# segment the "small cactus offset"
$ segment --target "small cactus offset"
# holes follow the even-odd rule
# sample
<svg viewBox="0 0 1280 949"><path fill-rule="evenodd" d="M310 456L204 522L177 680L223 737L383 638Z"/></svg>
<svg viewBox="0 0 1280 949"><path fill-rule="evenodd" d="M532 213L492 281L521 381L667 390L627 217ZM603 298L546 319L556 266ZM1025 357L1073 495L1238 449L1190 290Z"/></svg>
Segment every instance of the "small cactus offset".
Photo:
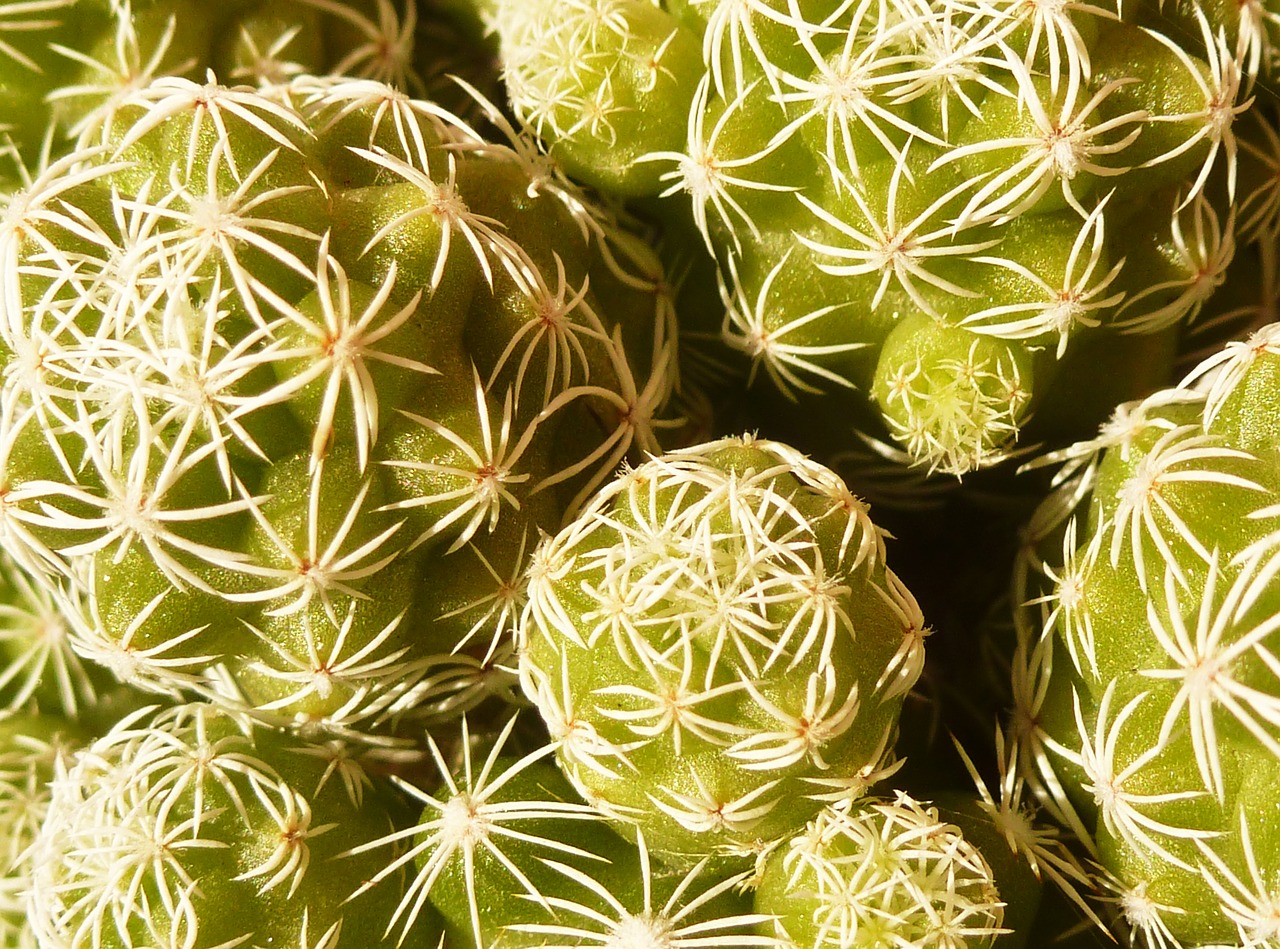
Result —
<svg viewBox="0 0 1280 949"><path fill-rule="evenodd" d="M915 2L911 0L660 2L624 0L587 4L498 0L494 14L512 106L570 172L606 191L650 200L645 206L676 230L690 218L717 260L724 306L721 342L769 393L760 412L810 451L830 453L855 443L854 427L895 442L904 461L955 475L996 464L1030 438L1074 439L1100 420L1071 409L1084 392L1111 406L1168 382L1178 327L1194 319L1223 283L1235 252L1276 229L1274 99L1266 84L1275 68L1277 21L1261 4ZM1041 431L1023 433L1041 415Z"/></svg>
<svg viewBox="0 0 1280 949"><path fill-rule="evenodd" d="M652 459L605 487L577 518L534 553L520 638L520 669L524 690L543 714L565 771L587 800L614 818L640 827L652 851L679 865L713 854L731 864L761 852L819 812L825 801L855 798L892 768L892 749L902 699L920 674L926 630L914 600L884 563L883 537L863 505L833 473L778 443L748 438L722 440Z"/></svg>
<svg viewBox="0 0 1280 949"><path fill-rule="evenodd" d="M1099 437L1049 459L1065 462L1059 491L1041 508L1022 561L1019 657L1015 664L1015 731L1021 744L1024 778L1063 826L1073 829L1100 869L1096 883L1120 933L1145 949L1214 946L1273 946L1280 937L1276 882L1280 877L1280 845L1275 822L1280 764L1280 438L1276 394L1280 371L1280 325L1271 324L1204 361L1181 385L1121 408Z"/></svg>
<svg viewBox="0 0 1280 949"><path fill-rule="evenodd" d="M192 704L163 710L145 709L122 720L55 776L47 814L31 853L32 883L25 908L41 947L85 947L203 949L235 945L284 946L313 949L397 944L383 937L396 899L395 887L357 893L358 882L375 874L383 861L349 852L360 844L384 834L402 812L400 803L353 759L256 726L207 704ZM437 943L425 921L398 943L431 948Z"/></svg>
<svg viewBox="0 0 1280 949"><path fill-rule="evenodd" d="M0 532L6 553L64 611L75 650L137 686L171 692L190 687L301 725L362 731L408 707L447 715L502 690L521 571L538 529L550 530L631 452L655 450L674 376L672 313L656 257L541 162L522 141L488 142L450 112L370 80L305 79L265 92L167 77L121 101L101 142L68 153L10 198L0 225L0 376Z"/></svg>

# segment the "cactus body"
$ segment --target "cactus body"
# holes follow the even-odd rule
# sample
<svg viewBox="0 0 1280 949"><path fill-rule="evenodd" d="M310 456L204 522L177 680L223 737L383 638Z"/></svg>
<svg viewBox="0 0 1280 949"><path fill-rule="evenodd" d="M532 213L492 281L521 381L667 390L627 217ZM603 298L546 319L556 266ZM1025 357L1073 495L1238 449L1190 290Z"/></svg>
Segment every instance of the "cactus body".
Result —
<svg viewBox="0 0 1280 949"><path fill-rule="evenodd" d="M773 401L780 429L812 451L832 452L850 444L853 427L896 441L905 461L959 475L1006 459L1038 413L1047 417L1039 438L1081 437L1069 411L1078 391L1102 391L1111 405L1165 383L1171 366L1134 337L1161 336L1194 319L1222 283L1236 249L1275 231L1273 187L1242 173L1245 155L1274 155L1274 111L1261 81L1275 66L1275 17L1193 3L1172 16L1162 4L971 4L902 2L798 3L762 0L685 3L534 4L498 2L495 17L513 107L573 173L601 188L688 203L691 213L653 208L674 229L689 215L718 263L725 313L721 339ZM1066 357L1092 338L1095 348L1127 351L1133 372L1115 374Z"/></svg>
<svg viewBox="0 0 1280 949"><path fill-rule="evenodd" d="M690 864L708 853L726 857L756 853L814 815L825 800L857 797L889 762L901 701L919 674L925 630L915 602L884 564L882 537L863 506L833 474L782 445L746 438L711 443L649 461L604 489L581 516L540 548L533 565L521 638L521 673L526 694L536 702L558 746L560 763L587 799L616 818L640 826L654 852Z"/></svg>
<svg viewBox="0 0 1280 949"><path fill-rule="evenodd" d="M327 947L379 945L395 904L392 890L357 894L358 881L372 876L381 864L371 857L343 856L349 848L386 832L399 808L384 785L375 785L353 760L332 768L326 750L251 725L205 704L139 712L123 720L55 777L49 810L32 854L34 880L26 907L41 947L136 947L162 945L192 949L237 944ZM415 930L403 945L433 944L425 927Z"/></svg>
<svg viewBox="0 0 1280 949"><path fill-rule="evenodd" d="M775 915L786 944L807 949L877 947L896 944L917 947L964 947L974 949L990 946L1001 933L1005 907L993 873L982 852L965 837L961 828L940 818L938 812L900 793L894 800L867 799L849 810L827 808L805 827L804 832L773 853L765 863L755 901L757 909Z"/></svg>
<svg viewBox="0 0 1280 949"><path fill-rule="evenodd" d="M1182 385L1123 408L1097 439L1063 454L1073 459L1063 488L1045 504L1039 550L1027 549L1019 675L1032 685L1020 692L1019 725L1028 782L1039 788L1044 802L1095 854L1120 927L1142 946L1270 945L1275 939L1276 842L1273 825L1280 744L1274 711L1280 698L1280 588L1276 583L1280 483L1277 479L1277 378L1280 336L1274 323L1206 360Z"/></svg>
<svg viewBox="0 0 1280 949"><path fill-rule="evenodd" d="M517 577L538 528L549 530L631 451L656 449L664 404L674 382L671 317L656 259L567 183L531 161L519 142L486 143L451 113L369 80L305 80L268 93L168 77L140 90L120 105L101 145L74 151L13 197L0 227L3 387L0 451L5 498L0 517L6 550L71 616L74 647L131 682L160 691L192 686L299 724L365 730L405 705L459 707L481 700L508 643Z"/></svg>

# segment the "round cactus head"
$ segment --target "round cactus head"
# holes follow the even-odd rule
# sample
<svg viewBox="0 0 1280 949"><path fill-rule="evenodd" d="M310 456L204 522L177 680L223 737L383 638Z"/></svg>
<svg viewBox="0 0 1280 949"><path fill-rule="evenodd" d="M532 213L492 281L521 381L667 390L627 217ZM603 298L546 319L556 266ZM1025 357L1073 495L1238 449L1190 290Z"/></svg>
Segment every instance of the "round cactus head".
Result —
<svg viewBox="0 0 1280 949"><path fill-rule="evenodd" d="M986 949L1003 933L1004 904L989 862L956 824L950 823L934 809L901 792L892 800L867 800L847 809L828 807L812 820L801 833L770 854L764 863L756 898L756 909L773 915L784 945L810 949L872 949L894 945L934 949Z"/></svg>
<svg viewBox="0 0 1280 949"><path fill-rule="evenodd" d="M245 944L332 948L396 943L386 934L396 898L394 888L358 893L358 881L371 878L384 862L374 856L344 856L351 847L384 834L400 811L400 803L352 759L252 724L204 703L159 710L146 709L125 718L54 777L48 812L32 851L32 882L26 909L41 946L129 948L157 946L199 949ZM435 943L424 924L401 944L424 947Z"/></svg>
<svg viewBox="0 0 1280 949"><path fill-rule="evenodd" d="M833 473L778 443L736 437L652 459L607 486L575 521L543 544L534 557L520 642L520 669L526 693L536 702L558 746L560 763L589 800L616 818L639 824L654 850L674 860L754 852L811 818L827 800L857 797L889 765L901 702L921 671L925 630L915 601L884 563L883 538L862 504Z"/></svg>

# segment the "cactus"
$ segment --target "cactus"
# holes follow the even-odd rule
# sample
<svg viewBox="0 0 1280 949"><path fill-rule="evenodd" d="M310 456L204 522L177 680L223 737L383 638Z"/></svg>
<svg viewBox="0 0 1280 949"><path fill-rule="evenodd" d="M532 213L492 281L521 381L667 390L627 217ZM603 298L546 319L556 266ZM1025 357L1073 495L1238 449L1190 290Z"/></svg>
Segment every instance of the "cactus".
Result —
<svg viewBox="0 0 1280 949"><path fill-rule="evenodd" d="M48 811L32 851L32 883L26 909L40 946L187 947L191 949L237 944L287 945L310 949L376 945L394 905L393 889L356 895L354 881L373 875L381 866L374 858L342 855L352 847L382 834L401 814L399 802L352 758L336 759L330 751L260 727L204 703L145 710L125 718L54 777ZM429 947L435 941L423 925L401 944Z"/></svg>
<svg viewBox="0 0 1280 949"><path fill-rule="evenodd" d="M0 714L0 834L3 838L4 874L0 881L0 947L7 949L36 949L35 934L26 915L26 894L32 883L30 855L50 805L50 785L61 764L87 737L82 728L51 711L36 714L7 711Z"/></svg>
<svg viewBox="0 0 1280 949"><path fill-rule="evenodd" d="M0 943L26 949L407 946L507 949L560 946L1035 947L1076 932L1145 949L1253 949L1275 943L1280 704L1276 589L1280 333L1274 324L1280 152L1273 95L1278 18L1263 4L773 0L233 0L0 0L0 803L10 860L0 895ZM967 572L1005 560L1011 469L968 478L1044 440L1056 488L1026 529L1015 573L1011 643L963 640L971 619L1000 609ZM928 527L972 505L957 542L898 552L863 501L875 496L928 508ZM1006 691L974 696L1007 667L1014 708L987 755L960 754ZM1063 449L1115 403L1163 384L1175 362L1204 360L1180 386L1122 406L1100 435ZM727 393L752 435L661 453L712 436L711 409ZM916 593L949 642L921 694L926 629ZM485 101L493 41L501 51L513 112ZM188 704L141 711L135 686ZM804 453L869 474L848 482ZM899 719L908 698L941 719ZM437 84L457 64L473 82Z"/></svg>
<svg viewBox="0 0 1280 949"><path fill-rule="evenodd" d="M119 104L100 144L73 150L12 196L0 227L3 382L0 411L1 529L7 554L65 611L75 650L142 688L173 693L187 688L297 724L353 733L387 728L410 705L448 716L507 688L496 667L508 650L522 557L632 451L655 450L674 376L672 314L655 257L521 143L486 142L452 113L370 80L301 80L268 93L174 78L156 80Z"/></svg>
<svg viewBox="0 0 1280 949"><path fill-rule="evenodd" d="M96 682L91 667L72 650L69 625L58 602L0 552L0 654L3 658L3 671L0 675L0 705L13 712L33 705L73 718L97 700L104 677L99 675Z"/></svg>
<svg viewBox="0 0 1280 949"><path fill-rule="evenodd" d="M1064 463L1059 490L1043 506L1020 569L1020 645L1015 722L1026 780L1063 825L1072 829L1099 866L1096 888L1105 895L1118 931L1143 946L1271 945L1277 937L1275 884L1280 848L1271 822L1280 754L1279 588L1276 583L1280 492L1276 463L1280 428L1275 396L1280 360L1280 325L1271 324L1208 358L1177 387L1121 408L1099 436L1048 459Z"/></svg>
<svg viewBox="0 0 1280 949"><path fill-rule="evenodd" d="M449 946L491 949L526 947L648 944L682 946L686 931L691 939L714 938L716 945L774 946L774 939L753 934L764 918L750 912L750 898L740 892L746 873L727 877L706 871L708 859L677 875L652 858L641 834L629 840L607 828L602 813L583 802L550 759L555 747L543 741L521 755L512 734L518 719L513 715L495 736L473 736L463 720L460 762L450 763L433 739L430 747L437 773L414 784L400 782L410 796L424 804L418 823L353 849L353 853L377 852L411 839L413 845L387 864L366 886L373 888L413 867L414 874L391 922L408 933L422 914L434 909L444 921ZM487 747L482 761L477 745Z"/></svg>
<svg viewBox="0 0 1280 949"><path fill-rule="evenodd" d="M892 800L865 800L848 810L827 808L805 827L804 832L773 853L765 863L755 901L758 910L774 913L785 945L817 949L906 945L922 948L961 946L977 949L990 946L1003 931L1004 903L993 872L982 852L967 839L959 827L941 818L936 808L927 807L901 792Z"/></svg>
<svg viewBox="0 0 1280 949"><path fill-rule="evenodd" d="M92 140L111 126L113 112L133 93L158 78L175 75L198 82L211 73L229 84L278 85L302 74L334 74L385 81L416 97L447 98L451 105L468 101L445 75L455 72L488 91L496 78L474 19L457 7L446 9L434 0L241 0L212 4L180 0L5 0L0 8L0 141L7 137L30 164L36 164L42 146L59 151L72 140Z"/></svg>
<svg viewBox="0 0 1280 949"><path fill-rule="evenodd" d="M587 800L613 818L640 827L653 851L678 866L712 854L732 864L764 849L818 813L824 801L856 797L888 769L902 699L919 674L927 631L913 599L884 563L883 538L864 506L832 472L778 443L742 437L710 443L650 460L605 487L570 525L541 545L529 570L528 602L520 632L520 672L525 691L546 720L563 769Z"/></svg>
<svg viewBox="0 0 1280 949"><path fill-rule="evenodd" d="M1178 327L1192 321L1223 282L1234 252L1275 230L1274 180L1244 170L1276 153L1269 82L1276 59L1274 18L1226 5L1108 4L967 4L880 0L796 4L771 0L701 3L613 0L605 5L497 0L493 14L513 108L571 173L604 190L632 197L675 231L689 214L718 264L724 302L723 353L736 353L788 439L813 452L836 452L852 443L852 427L895 440L911 463L958 475L997 463L1018 451L1034 415L1047 417L1035 438L1074 439L1100 420L1069 411L1080 392L1102 393L1108 407L1167 383ZM1127 372L1091 367L1091 352L1124 352Z"/></svg>

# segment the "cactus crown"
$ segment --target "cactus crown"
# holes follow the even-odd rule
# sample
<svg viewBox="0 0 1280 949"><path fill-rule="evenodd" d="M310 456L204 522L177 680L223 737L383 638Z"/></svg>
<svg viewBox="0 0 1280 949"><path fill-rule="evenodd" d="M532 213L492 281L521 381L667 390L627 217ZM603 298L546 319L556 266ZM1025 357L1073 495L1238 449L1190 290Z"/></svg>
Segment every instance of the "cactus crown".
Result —
<svg viewBox="0 0 1280 949"><path fill-rule="evenodd" d="M833 473L776 442L733 438L651 460L604 489L578 519L541 546L531 567L520 669L526 692L537 703L559 749L560 761L588 799L621 820L638 822L658 850L688 854L756 848L817 810L821 800L859 795L886 767L901 700L920 673L924 624L914 600L883 564L883 538L862 504Z"/></svg>

